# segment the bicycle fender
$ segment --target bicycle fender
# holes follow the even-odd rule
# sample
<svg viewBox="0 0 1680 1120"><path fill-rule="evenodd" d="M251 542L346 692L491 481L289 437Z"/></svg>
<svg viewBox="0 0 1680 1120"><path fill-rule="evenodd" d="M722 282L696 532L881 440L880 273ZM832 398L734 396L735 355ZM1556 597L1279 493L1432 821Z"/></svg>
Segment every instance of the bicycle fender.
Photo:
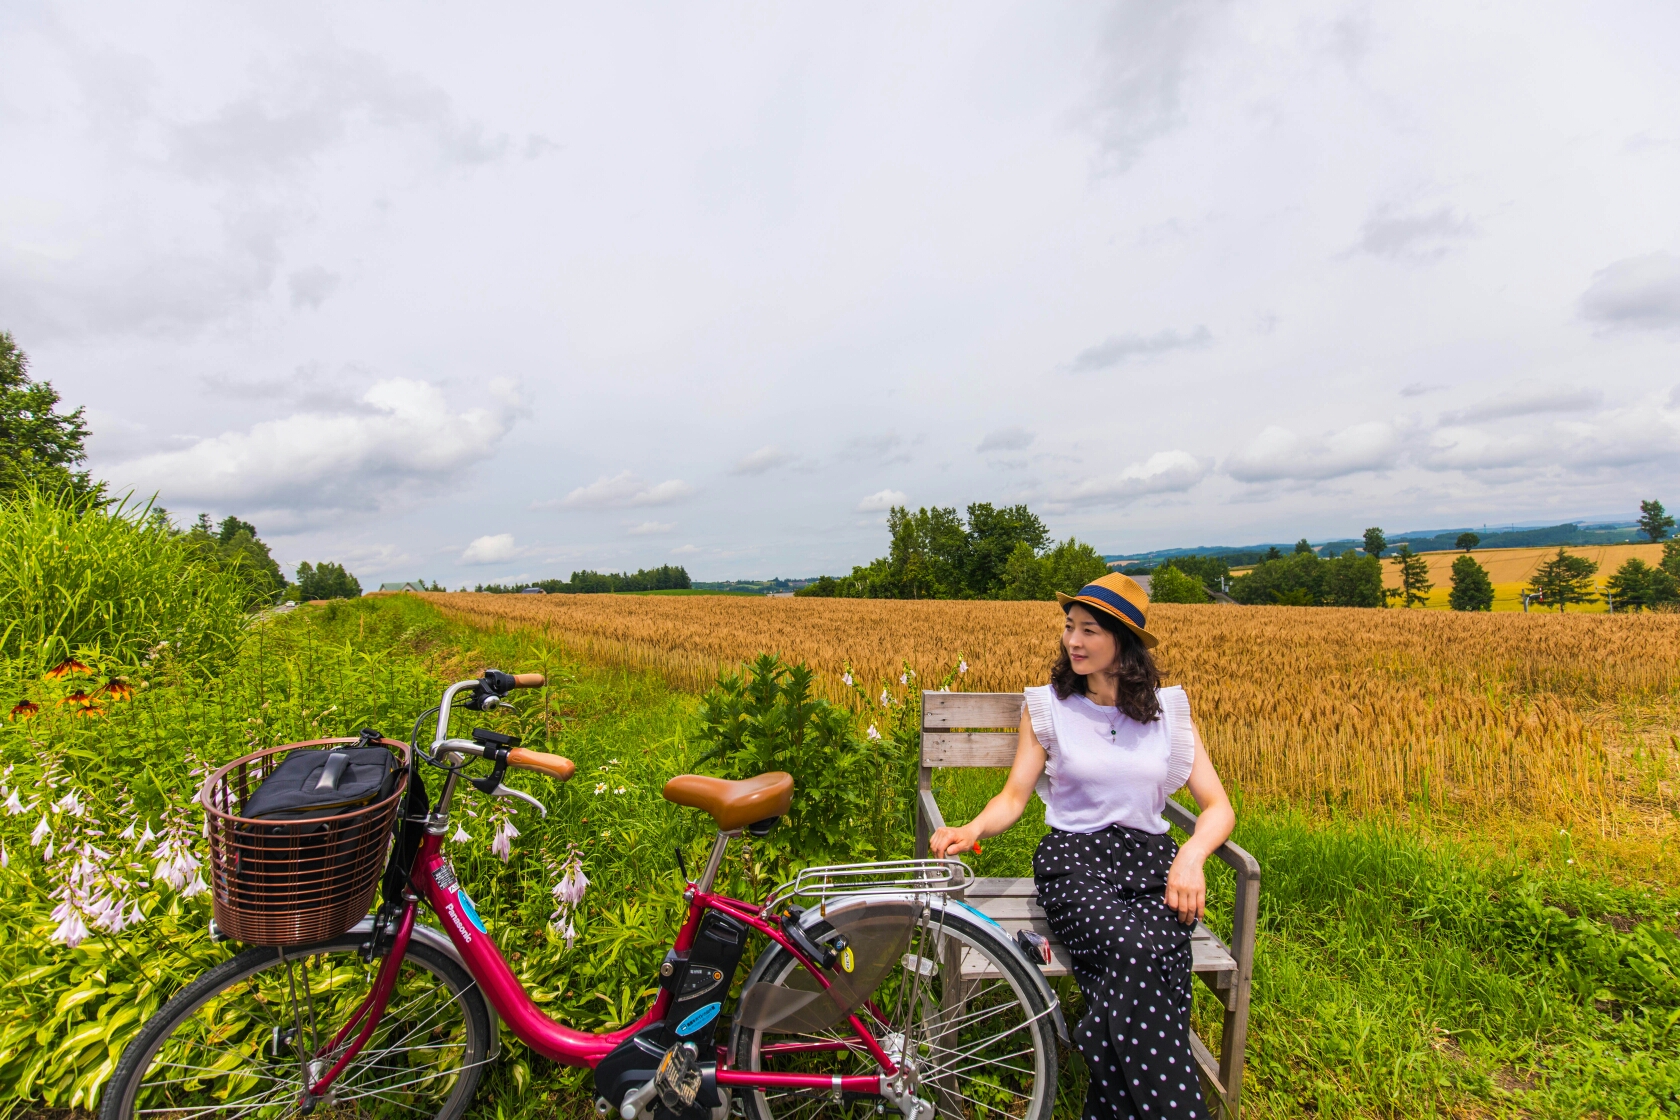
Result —
<svg viewBox="0 0 1680 1120"><path fill-rule="evenodd" d="M993 919L966 903L941 896L918 895L911 892L873 892L830 899L823 906L814 906L804 912L800 920L800 928L808 928L824 920L826 914L842 913L847 909L870 900L891 899L919 902L936 910L959 915L969 922L998 952L1019 961L1051 1011L1058 1039L1065 1045L1071 1045L1071 1039L1063 1016L1060 1002L1040 968L1027 958L1011 936Z"/></svg>
<svg viewBox="0 0 1680 1120"><path fill-rule="evenodd" d="M471 976L471 972L446 934L429 924L416 920L412 928L411 939L422 941L432 948L444 953ZM489 999L483 1001L488 1016L490 1031L490 1043L486 1061L494 1061L500 1054L500 1020L494 1005ZM370 914L365 916L346 933L352 934L369 934L373 931L374 917Z"/></svg>

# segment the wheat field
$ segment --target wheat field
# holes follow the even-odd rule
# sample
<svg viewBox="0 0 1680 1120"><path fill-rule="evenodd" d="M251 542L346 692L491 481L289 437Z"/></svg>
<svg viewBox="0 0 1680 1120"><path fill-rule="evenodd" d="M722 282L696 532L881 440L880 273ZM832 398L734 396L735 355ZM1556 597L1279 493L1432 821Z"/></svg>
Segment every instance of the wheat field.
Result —
<svg viewBox="0 0 1680 1120"><path fill-rule="evenodd" d="M1157 653L1168 681L1185 684L1213 759L1224 777L1247 795L1355 812L1377 809L1447 810L1471 820L1515 815L1570 825L1645 827L1667 835L1680 815L1680 743L1671 732L1680 682L1680 615L1470 615L1425 611L1161 605L1151 611L1163 639ZM839 679L848 666L872 696L883 688L899 697L919 686L1007 692L1045 681L1062 619L1054 603L851 600L583 595L545 597L455 593L425 596L444 612L481 627L535 629L589 661L656 671L680 688L702 691L723 671L765 650L811 664L830 698L855 704L858 696Z"/></svg>
<svg viewBox="0 0 1680 1120"><path fill-rule="evenodd" d="M1557 546L1477 550L1471 554L1487 570L1495 592L1493 611L1521 611L1521 594L1541 563L1556 556ZM1630 558L1638 558L1653 566L1662 561L1663 547L1659 544L1624 544L1616 545L1566 546L1571 554L1581 556L1599 565L1594 582L1600 587L1613 572ZM1462 554L1459 550L1419 553L1428 565L1430 581L1435 585L1425 606L1432 609L1449 609L1448 599L1451 586L1451 565ZM1383 565L1385 587L1400 588L1398 568L1386 559ZM1567 609L1572 612L1605 613L1608 606L1601 600L1595 603L1574 605Z"/></svg>

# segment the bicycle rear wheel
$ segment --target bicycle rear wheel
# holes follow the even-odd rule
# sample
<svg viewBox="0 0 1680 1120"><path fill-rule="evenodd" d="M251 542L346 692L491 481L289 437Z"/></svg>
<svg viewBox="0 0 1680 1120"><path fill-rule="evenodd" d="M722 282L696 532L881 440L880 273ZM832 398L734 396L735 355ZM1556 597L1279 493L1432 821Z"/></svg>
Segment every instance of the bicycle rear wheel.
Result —
<svg viewBox="0 0 1680 1120"><path fill-rule="evenodd" d="M1000 947L975 919L955 907L916 926L902 960L882 978L868 1003L857 1012L885 1051L907 1072L910 1090L935 1104L938 1116L985 1120L1049 1120L1056 1100L1057 1064L1054 1017L1027 963L1016 953ZM739 1023L732 1032L731 1067L758 1072L807 1072L828 1075L873 1074L879 1068L845 1023L823 1030L754 1029ZM741 1095L748 1120L808 1120L858 1106L873 1113L878 1097L842 1100L838 1109L829 1093L753 1089ZM788 951L774 944L759 958L743 986L742 1006L754 984L807 991L816 988L809 974ZM844 1042L844 1049L802 1054L785 1049L790 1043L838 1044ZM817 939L833 940L833 930Z"/></svg>
<svg viewBox="0 0 1680 1120"><path fill-rule="evenodd" d="M286 949L251 948L205 973L162 1007L125 1051L101 1100L100 1120L164 1117L174 1120L214 1116L260 1120L300 1115L306 1068L314 1081L336 1062L349 1044L321 1053L371 990L380 962L361 959L362 935L348 934L320 944ZM313 1116L397 1117L433 1116L451 1120L466 1111L483 1072L491 1042L489 1013L474 979L446 953L414 939L405 953L392 995L373 1035L312 1111Z"/></svg>

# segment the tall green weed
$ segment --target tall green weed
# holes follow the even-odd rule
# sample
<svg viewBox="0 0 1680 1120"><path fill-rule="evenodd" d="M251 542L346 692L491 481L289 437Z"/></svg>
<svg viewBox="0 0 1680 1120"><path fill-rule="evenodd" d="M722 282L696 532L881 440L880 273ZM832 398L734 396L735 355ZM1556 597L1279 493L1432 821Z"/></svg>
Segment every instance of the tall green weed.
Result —
<svg viewBox="0 0 1680 1120"><path fill-rule="evenodd" d="M124 501L108 506L62 491L28 488L0 500L0 658L29 676L69 659L127 669L164 655L177 666L208 669L234 654L245 626L251 588L238 572L207 564L146 505Z"/></svg>

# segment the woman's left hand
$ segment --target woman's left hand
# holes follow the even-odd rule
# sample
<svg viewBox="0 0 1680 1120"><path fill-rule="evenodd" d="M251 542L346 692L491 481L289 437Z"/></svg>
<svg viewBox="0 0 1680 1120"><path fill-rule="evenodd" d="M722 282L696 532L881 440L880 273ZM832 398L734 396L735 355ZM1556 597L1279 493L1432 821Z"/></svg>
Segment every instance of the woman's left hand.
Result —
<svg viewBox="0 0 1680 1120"><path fill-rule="evenodd" d="M1182 848L1174 859L1168 874L1165 892L1165 904L1171 910L1175 911L1181 921L1187 924L1193 924L1205 915L1206 886L1202 859Z"/></svg>

